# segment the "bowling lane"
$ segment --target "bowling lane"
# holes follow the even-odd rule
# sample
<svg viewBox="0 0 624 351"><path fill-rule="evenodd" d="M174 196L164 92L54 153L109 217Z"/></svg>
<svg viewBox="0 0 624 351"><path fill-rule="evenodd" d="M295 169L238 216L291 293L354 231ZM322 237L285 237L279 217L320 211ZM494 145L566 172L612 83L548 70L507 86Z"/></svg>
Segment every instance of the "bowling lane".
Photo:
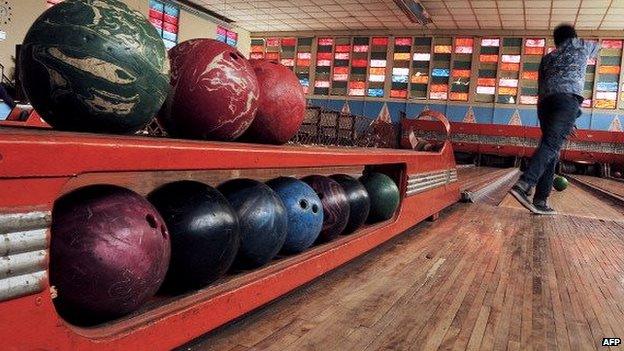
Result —
<svg viewBox="0 0 624 351"><path fill-rule="evenodd" d="M461 191L477 186L480 183L487 182L491 180L499 177L508 172L508 169L495 168L491 167L458 167L458 179L460 186Z"/></svg>
<svg viewBox="0 0 624 351"><path fill-rule="evenodd" d="M573 216L606 220L611 220L624 221L624 207L622 203L605 197L601 195L584 189L572 183L571 183L567 189L561 192L553 191L550 200L551 206L557 210L559 214ZM507 195L499 206L508 208L523 209L522 205L511 195Z"/></svg>
<svg viewBox="0 0 624 351"><path fill-rule="evenodd" d="M624 199L624 182L616 180L603 178L594 177L590 176L574 175L573 177L591 185L600 189L618 196Z"/></svg>
<svg viewBox="0 0 624 351"><path fill-rule="evenodd" d="M610 335L624 335L624 320L620 312L624 307L624 286L614 280L624 269L620 253L624 251L624 223L571 216L549 217L530 216L523 210L472 204L458 204L443 213L436 223L425 222L367 254L299 289L285 297L179 349L191 351L228 350L422 350L561 349L595 350L602 337Z"/></svg>

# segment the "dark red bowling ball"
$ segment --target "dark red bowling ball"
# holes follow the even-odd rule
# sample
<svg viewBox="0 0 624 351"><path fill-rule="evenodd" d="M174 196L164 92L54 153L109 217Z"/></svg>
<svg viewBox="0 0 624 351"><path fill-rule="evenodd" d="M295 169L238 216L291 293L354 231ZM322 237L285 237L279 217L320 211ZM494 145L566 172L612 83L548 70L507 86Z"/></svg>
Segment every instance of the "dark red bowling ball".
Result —
<svg viewBox="0 0 624 351"><path fill-rule="evenodd" d="M56 201L52 214L50 254L50 280L59 295L54 301L62 314L77 323L90 324L121 316L135 310L156 293L164 278L169 264L170 252L170 240L164 221L153 206L141 196L130 190L110 185L92 185L72 192L63 196Z"/></svg>
<svg viewBox="0 0 624 351"><path fill-rule="evenodd" d="M617 171L614 171L616 172L612 172L614 173L612 174L614 178L621 178L622 176L621 172Z"/></svg>
<svg viewBox="0 0 624 351"><path fill-rule="evenodd" d="M159 116L162 126L173 136L200 139L233 140L241 136L253 122L258 106L259 89L255 74L249 62L233 47L212 39L195 39L188 42L184 42L173 48L170 53L172 70L171 91Z"/></svg>
<svg viewBox="0 0 624 351"><path fill-rule="evenodd" d="M320 198L323 210L323 226L317 242L326 242L332 240L343 232L348 224L350 208L347 195L339 183L328 177L317 175L312 175L301 179L306 183L312 187Z"/></svg>
<svg viewBox="0 0 624 351"><path fill-rule="evenodd" d="M284 144L296 134L304 120L306 103L303 90L296 75L288 68L276 62L268 60L252 60L251 63L255 71L260 89L259 107L255 119L243 137L245 140L273 144Z"/></svg>

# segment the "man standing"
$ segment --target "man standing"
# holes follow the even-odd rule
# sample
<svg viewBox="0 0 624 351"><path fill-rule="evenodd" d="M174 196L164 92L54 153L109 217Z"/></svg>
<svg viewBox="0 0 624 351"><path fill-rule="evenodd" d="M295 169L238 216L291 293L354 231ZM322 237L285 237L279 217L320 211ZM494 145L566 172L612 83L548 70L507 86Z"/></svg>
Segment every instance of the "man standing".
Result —
<svg viewBox="0 0 624 351"><path fill-rule="evenodd" d="M596 43L583 41L577 37L574 27L563 23L554 30L554 38L556 49L542 58L539 70L539 97L537 109L542 136L539 146L532 157L527 168L510 192L526 208L537 214L556 214L555 210L550 208L547 201L553 186L553 180L560 151L566 139L572 131L575 125L575 121L581 114L580 107L583 101L582 92L584 88L584 84L588 59L597 55L600 46ZM529 198L529 192L533 186L537 187L532 202Z"/></svg>

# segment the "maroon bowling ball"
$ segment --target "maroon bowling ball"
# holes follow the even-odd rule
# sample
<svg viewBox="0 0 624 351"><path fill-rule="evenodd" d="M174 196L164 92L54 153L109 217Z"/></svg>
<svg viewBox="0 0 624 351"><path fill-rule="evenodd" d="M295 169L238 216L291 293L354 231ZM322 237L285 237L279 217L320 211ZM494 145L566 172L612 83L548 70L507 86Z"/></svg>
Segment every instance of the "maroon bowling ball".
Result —
<svg viewBox="0 0 624 351"><path fill-rule="evenodd" d="M244 139L261 143L276 144L284 144L296 134L304 120L306 103L304 93L297 77L290 69L276 62L267 60L252 60L251 63L255 71L260 89L259 107L255 119L243 137Z"/></svg>
<svg viewBox="0 0 624 351"><path fill-rule="evenodd" d="M323 212L323 225L319 236L316 242L326 242L331 240L342 234L347 226L349 220L350 208L349 201L346 193L340 184L334 180L328 177L319 175L312 175L301 179L314 189L321 201Z"/></svg>
<svg viewBox="0 0 624 351"><path fill-rule="evenodd" d="M170 255L170 240L164 221L153 206L142 197L134 192L120 187L109 185L92 185L72 192L63 196L56 201L52 214L50 257L50 281L57 291L57 297L54 301L60 313L68 319L79 324L92 324L124 315L135 310L156 293L164 279L168 267Z"/></svg>
<svg viewBox="0 0 624 351"><path fill-rule="evenodd" d="M199 139L233 140L241 136L253 122L258 106L259 89L255 74L249 62L233 47L212 39L194 39L176 46L169 52L172 70L171 90L159 116L160 122L171 136Z"/></svg>
<svg viewBox="0 0 624 351"><path fill-rule="evenodd" d="M612 176L615 178L622 178L622 173L618 171L614 171L616 172L613 172Z"/></svg>

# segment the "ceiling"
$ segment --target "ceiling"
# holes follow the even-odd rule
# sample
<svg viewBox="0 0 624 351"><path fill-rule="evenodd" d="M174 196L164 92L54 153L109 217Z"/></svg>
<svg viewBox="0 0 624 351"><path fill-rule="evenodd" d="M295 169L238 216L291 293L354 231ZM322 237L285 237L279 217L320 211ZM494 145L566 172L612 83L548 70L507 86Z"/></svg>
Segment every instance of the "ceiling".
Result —
<svg viewBox="0 0 624 351"><path fill-rule="evenodd" d="M252 32L295 31L345 31L375 29L391 30L422 29L420 25L412 23L392 0L255 0L251 1L235 0L190 0L192 2L233 20L236 25ZM427 26L428 29L474 29L497 30L544 30L553 28L561 22L574 23L578 29L591 30L624 30L624 0L421 0L422 5L429 11L434 23Z"/></svg>

